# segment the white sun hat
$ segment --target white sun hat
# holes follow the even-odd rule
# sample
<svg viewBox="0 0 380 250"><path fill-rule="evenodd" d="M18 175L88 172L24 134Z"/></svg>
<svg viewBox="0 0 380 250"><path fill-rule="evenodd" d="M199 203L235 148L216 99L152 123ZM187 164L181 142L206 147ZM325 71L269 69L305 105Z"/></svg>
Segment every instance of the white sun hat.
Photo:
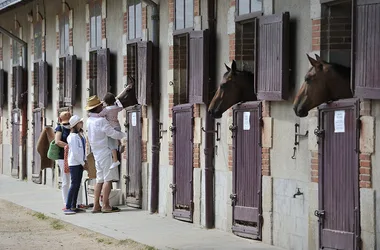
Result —
<svg viewBox="0 0 380 250"><path fill-rule="evenodd" d="M69 119L70 127L71 128L72 128L76 126L79 122L83 121L83 118L78 117L80 116L74 115Z"/></svg>

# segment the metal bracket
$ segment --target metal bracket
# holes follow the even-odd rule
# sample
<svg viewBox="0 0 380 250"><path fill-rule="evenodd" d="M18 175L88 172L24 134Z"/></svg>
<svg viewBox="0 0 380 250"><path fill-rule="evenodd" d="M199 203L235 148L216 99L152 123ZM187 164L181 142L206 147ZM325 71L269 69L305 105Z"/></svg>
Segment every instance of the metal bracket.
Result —
<svg viewBox="0 0 380 250"><path fill-rule="evenodd" d="M324 132L324 130L319 128L319 126L314 130L314 134L318 137L323 137L324 135L325 130Z"/></svg>
<svg viewBox="0 0 380 250"><path fill-rule="evenodd" d="M167 130L164 130L162 129L163 123L160 122L159 125L159 130L160 136L159 134L159 139L162 139L163 138L162 134L167 132Z"/></svg>
<svg viewBox="0 0 380 250"><path fill-rule="evenodd" d="M208 133L214 133L218 134L216 136L216 138L217 136L216 141L220 141L220 133L219 135L220 129L220 124L221 126L220 122L217 122L217 129L215 130L206 131L203 126L202 128L201 128L203 132Z"/></svg>
<svg viewBox="0 0 380 250"><path fill-rule="evenodd" d="M306 137L308 136L308 132L307 130L305 134L300 134L299 132L300 124L296 123L295 126L295 134L294 141L293 154L291 158L292 159L296 159L296 156L295 156L297 148L296 146L300 145L299 144L300 137Z"/></svg>

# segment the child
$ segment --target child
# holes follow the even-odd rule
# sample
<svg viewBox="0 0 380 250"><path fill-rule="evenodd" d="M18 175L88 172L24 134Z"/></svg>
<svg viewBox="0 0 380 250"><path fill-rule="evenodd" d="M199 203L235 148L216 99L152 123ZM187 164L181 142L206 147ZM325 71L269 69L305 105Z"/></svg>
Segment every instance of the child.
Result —
<svg viewBox="0 0 380 250"><path fill-rule="evenodd" d="M76 204L79 190L81 184L83 173L84 168L86 164L86 157L85 148L86 142L84 137L81 133L83 126L83 119L78 117L77 115L73 115L69 121L71 130L69 135L67 139L69 151L68 152L68 163L70 171L71 179L71 183L66 204L66 210L63 211L67 215L74 214L77 212L83 211L85 210L78 209Z"/></svg>
<svg viewBox="0 0 380 250"><path fill-rule="evenodd" d="M90 112L90 116L99 117L105 117L110 124L115 130L120 131L121 131L121 127L118 118L118 112L119 112L124 109L123 108L118 106L115 104L116 100L114 94L108 92L105 96L103 100L106 104L107 105L99 114L91 113ZM110 149L111 148L112 152L113 162L110 168L111 170L121 164L120 163L118 159L117 154L118 147L120 142L117 140L110 138L108 138L109 144Z"/></svg>

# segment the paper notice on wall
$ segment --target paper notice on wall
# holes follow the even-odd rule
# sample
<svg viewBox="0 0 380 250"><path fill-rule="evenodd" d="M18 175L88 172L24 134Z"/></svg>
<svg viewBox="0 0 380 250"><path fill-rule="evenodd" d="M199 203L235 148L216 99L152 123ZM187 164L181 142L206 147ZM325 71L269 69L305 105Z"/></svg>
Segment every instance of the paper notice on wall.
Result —
<svg viewBox="0 0 380 250"><path fill-rule="evenodd" d="M136 118L136 112L133 112L131 115L132 126L136 126L137 123Z"/></svg>
<svg viewBox="0 0 380 250"><path fill-rule="evenodd" d="M337 133L344 133L345 131L345 111L335 111L334 114L334 132Z"/></svg>
<svg viewBox="0 0 380 250"><path fill-rule="evenodd" d="M243 130L250 130L250 112L244 112L243 115Z"/></svg>

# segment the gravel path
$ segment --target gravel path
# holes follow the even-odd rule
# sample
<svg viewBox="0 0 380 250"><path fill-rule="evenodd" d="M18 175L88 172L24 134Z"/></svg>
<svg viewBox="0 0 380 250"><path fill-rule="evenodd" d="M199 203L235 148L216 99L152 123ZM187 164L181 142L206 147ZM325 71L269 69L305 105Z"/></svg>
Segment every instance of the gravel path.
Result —
<svg viewBox="0 0 380 250"><path fill-rule="evenodd" d="M73 249L78 250L95 249L99 250L104 249L110 250L111 249L151 250L155 249L127 239L121 241L63 222L59 220L48 217L41 213L39 213L0 199L0 250L16 249L19 250L35 249L44 250L67 249Z"/></svg>

